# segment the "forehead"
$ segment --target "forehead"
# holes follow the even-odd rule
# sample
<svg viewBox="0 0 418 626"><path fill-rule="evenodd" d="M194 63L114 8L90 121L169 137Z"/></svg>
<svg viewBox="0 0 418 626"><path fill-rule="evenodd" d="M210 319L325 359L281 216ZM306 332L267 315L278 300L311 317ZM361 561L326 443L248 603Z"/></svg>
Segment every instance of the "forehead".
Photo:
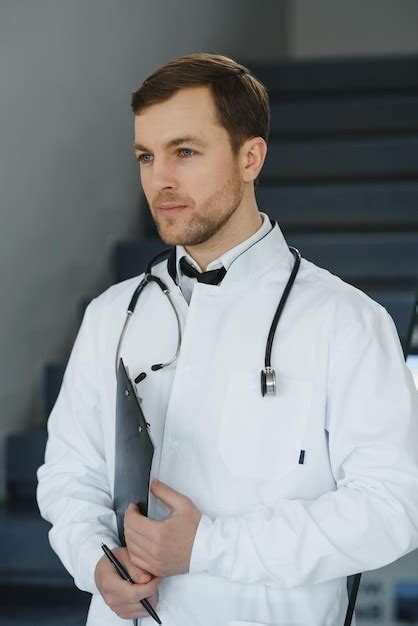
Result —
<svg viewBox="0 0 418 626"><path fill-rule="evenodd" d="M135 117L135 141L148 146L152 143L163 143L175 136L195 135L208 142L227 137L226 130L217 122L215 105L209 88L205 86L200 86L181 89L166 101L152 105Z"/></svg>

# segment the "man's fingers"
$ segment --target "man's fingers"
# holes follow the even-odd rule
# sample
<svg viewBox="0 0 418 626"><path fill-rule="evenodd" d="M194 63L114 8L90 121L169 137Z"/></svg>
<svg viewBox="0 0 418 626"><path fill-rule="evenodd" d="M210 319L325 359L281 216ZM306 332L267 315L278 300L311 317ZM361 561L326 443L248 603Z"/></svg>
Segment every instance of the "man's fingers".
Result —
<svg viewBox="0 0 418 626"><path fill-rule="evenodd" d="M127 529L133 533L142 535L148 538L152 538L154 534L155 525L159 523L154 520L151 520L141 514L135 505L129 505L125 512L124 521L124 529L126 534Z"/></svg>
<svg viewBox="0 0 418 626"><path fill-rule="evenodd" d="M125 608L130 605L137 605L140 600L153 596L156 592L161 582L161 578L153 577L151 581L145 584L133 584L126 581L121 581L122 585L126 585L123 587L117 586L113 587L112 592L106 599L107 602L112 609L116 610L121 607Z"/></svg>
<svg viewBox="0 0 418 626"><path fill-rule="evenodd" d="M155 576L159 576L160 574L158 568L162 565L163 559L157 552L158 546L153 547L151 545L151 551L142 548L142 545L132 543L128 543L130 552L130 558L132 563L142 571L145 570Z"/></svg>
<svg viewBox="0 0 418 626"><path fill-rule="evenodd" d="M157 608L158 600L158 589L148 600L153 608L155 609Z"/></svg>
<svg viewBox="0 0 418 626"><path fill-rule="evenodd" d="M158 479L153 479L151 483L151 490L152 494L164 504L172 513L176 510L181 510L186 499L185 496L167 485L167 484L157 480Z"/></svg>
<svg viewBox="0 0 418 626"><path fill-rule="evenodd" d="M129 569L129 573L131 577L134 582L140 584L144 584L148 583L152 579L152 575L147 571L145 571L141 568L137 567L132 563Z"/></svg>
<svg viewBox="0 0 418 626"><path fill-rule="evenodd" d="M140 610L142 606L140 600L136 600L135 602L131 603L125 604L125 608L129 610L134 612ZM146 598L153 607L153 608L157 608L158 598L158 589L156 592Z"/></svg>
<svg viewBox="0 0 418 626"><path fill-rule="evenodd" d="M157 591L162 579L158 577L154 577L151 581L143 585L137 585L139 584L131 585L130 594L131 602L139 602L141 599L148 598L157 592Z"/></svg>
<svg viewBox="0 0 418 626"><path fill-rule="evenodd" d="M127 604L119 607L115 607L114 612L120 617L124 619L133 619L138 618L149 617L149 613L142 605L138 600L138 602ZM147 598L153 608L157 611L158 599L158 592L150 596L152 597Z"/></svg>
<svg viewBox="0 0 418 626"><path fill-rule="evenodd" d="M102 591L105 593L112 593L116 595L120 594L125 597L127 588L128 590L133 586L130 582L123 580L112 566L112 573L103 580L102 587ZM131 563L128 570L132 579L136 584L141 586L150 582L152 578L151 574L132 564Z"/></svg>
<svg viewBox="0 0 418 626"><path fill-rule="evenodd" d="M139 533L134 532L129 528L125 528L125 537L130 557L131 559L131 555L139 551L147 556L152 557L156 542L154 540L150 539Z"/></svg>
<svg viewBox="0 0 418 626"><path fill-rule="evenodd" d="M132 563L129 559L127 549L114 549L115 555L120 559L134 582L134 583L129 582L122 579L112 564L108 562L106 558L102 557L101 568L102 573L98 586L107 603L112 606L116 606L128 602L134 602L138 601L140 597L143 598L153 594L158 586L159 580L154 577L146 570Z"/></svg>
<svg viewBox="0 0 418 626"><path fill-rule="evenodd" d="M129 573L134 583L122 579L111 564L104 555L96 565L95 574L95 581L100 592L108 606L120 617L124 619L130 619L149 616L148 614L139 602L146 598L156 598L158 588L161 582L161 577L154 577L148 571L134 565L130 559L128 551L126 547L122 547L113 549L115 555L126 569Z"/></svg>

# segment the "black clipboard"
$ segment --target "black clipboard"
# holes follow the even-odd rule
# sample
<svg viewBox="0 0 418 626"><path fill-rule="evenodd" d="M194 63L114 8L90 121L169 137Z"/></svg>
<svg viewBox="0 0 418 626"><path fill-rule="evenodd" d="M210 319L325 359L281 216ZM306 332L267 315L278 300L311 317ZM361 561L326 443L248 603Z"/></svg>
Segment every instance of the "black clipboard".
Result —
<svg viewBox="0 0 418 626"><path fill-rule="evenodd" d="M126 546L124 532L124 514L130 502L136 503L143 515L148 515L149 488L151 467L154 453L154 446L148 431L149 427L146 421L137 396L121 357L119 363L117 379L115 434L115 464L114 487L114 508L117 518L118 534L122 546Z"/></svg>

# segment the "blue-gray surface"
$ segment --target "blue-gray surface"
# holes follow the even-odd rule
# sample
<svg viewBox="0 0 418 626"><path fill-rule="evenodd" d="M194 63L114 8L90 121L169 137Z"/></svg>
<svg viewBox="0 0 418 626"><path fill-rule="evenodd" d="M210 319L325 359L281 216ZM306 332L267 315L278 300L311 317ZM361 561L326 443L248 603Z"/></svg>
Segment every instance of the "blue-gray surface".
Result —
<svg viewBox="0 0 418 626"><path fill-rule="evenodd" d="M52 609L44 607L28 608L13 607L15 608L2 609L0 616L0 626L85 626L87 613L84 609L74 609L70 607L56 607Z"/></svg>

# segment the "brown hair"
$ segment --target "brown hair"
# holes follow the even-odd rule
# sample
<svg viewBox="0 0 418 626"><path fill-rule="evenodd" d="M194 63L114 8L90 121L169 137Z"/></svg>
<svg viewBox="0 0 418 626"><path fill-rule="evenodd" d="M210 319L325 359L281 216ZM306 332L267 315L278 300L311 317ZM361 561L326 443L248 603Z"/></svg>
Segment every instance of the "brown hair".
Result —
<svg viewBox="0 0 418 626"><path fill-rule="evenodd" d="M138 114L147 107L166 100L179 90L186 87L207 85L210 89L214 100L218 122L225 128L229 135L232 151L235 156L244 142L251 137L261 136L267 143L270 123L270 113L267 89L246 67L225 56L205 53L196 53L175 58L149 76L137 91L132 94L131 106L134 113Z"/></svg>

